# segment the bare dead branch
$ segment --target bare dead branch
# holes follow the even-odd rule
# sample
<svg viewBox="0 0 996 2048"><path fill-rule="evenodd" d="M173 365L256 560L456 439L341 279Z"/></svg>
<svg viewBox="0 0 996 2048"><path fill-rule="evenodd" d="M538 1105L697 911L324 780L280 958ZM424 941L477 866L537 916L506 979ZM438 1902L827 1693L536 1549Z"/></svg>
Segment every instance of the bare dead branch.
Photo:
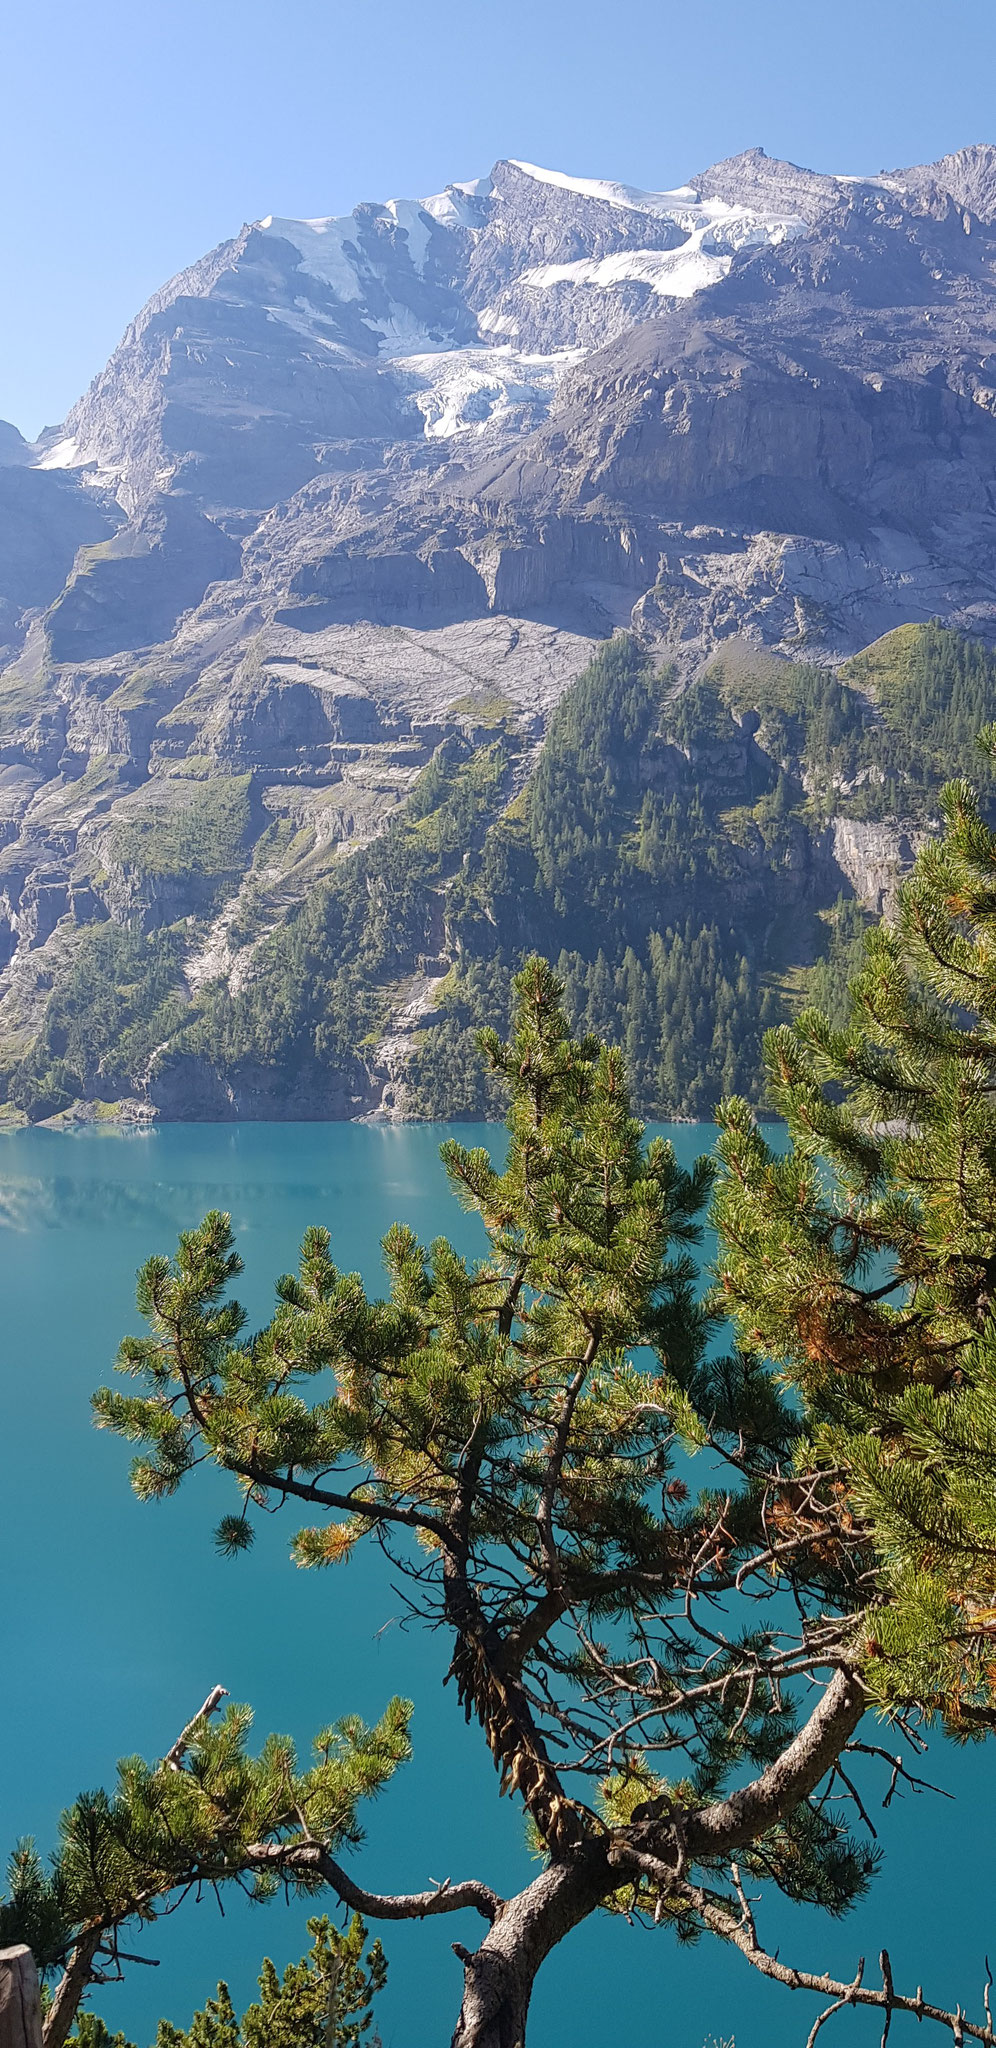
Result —
<svg viewBox="0 0 996 2048"><path fill-rule="evenodd" d="M813 2048L822 2026L837 2012L854 2001L854 1996L862 1983L864 1968L864 1958L860 1958L856 1975L847 1993L833 2002L818 2015L807 2039L806 2048Z"/></svg>
<svg viewBox="0 0 996 2048"><path fill-rule="evenodd" d="M883 1949L880 1954L880 1966L882 1973L885 2001L885 2016L881 2041L881 2048L886 2048L894 2006L895 1994L890 1959L887 1950Z"/></svg>
<svg viewBox="0 0 996 2048"><path fill-rule="evenodd" d="M163 1758L163 1767L178 1771L182 1768L183 1758L200 1723L209 1718L217 1711L223 1699L228 1697L227 1689L220 1685L215 1685L209 1694L197 1714L186 1725L172 1747Z"/></svg>
<svg viewBox="0 0 996 2048"><path fill-rule="evenodd" d="M883 1950L880 1959L884 1982L880 1991L861 1984L861 1970L850 1985L824 1974L801 1970L784 1963L752 1940L749 1931L736 1919L720 1899L686 1881L678 1887L710 1929L732 1943L761 1974L792 1989L812 1991L834 2000L833 2011L846 2004L869 2006L885 2014L884 2041L893 2012L910 2013L920 2021L928 2019L951 2031L958 2048L962 2048L965 2035L983 2044L983 2048L996 2048L996 2035L987 2006L985 2026L969 2021L959 2005L952 2011L925 2001L919 1986L915 1998L895 1991L888 1953ZM830 2009L820 2017L820 2026L831 2016Z"/></svg>
<svg viewBox="0 0 996 2048"><path fill-rule="evenodd" d="M888 1808L895 1794L899 1780L905 1780L916 1793L928 1791L950 1799L954 1798L954 1794L923 1779L916 1777L909 1772L903 1763L901 1756L894 1756L881 1746L852 1741L847 1744L847 1751L879 1758L889 1763L892 1772L889 1788L882 1803L884 1809Z"/></svg>

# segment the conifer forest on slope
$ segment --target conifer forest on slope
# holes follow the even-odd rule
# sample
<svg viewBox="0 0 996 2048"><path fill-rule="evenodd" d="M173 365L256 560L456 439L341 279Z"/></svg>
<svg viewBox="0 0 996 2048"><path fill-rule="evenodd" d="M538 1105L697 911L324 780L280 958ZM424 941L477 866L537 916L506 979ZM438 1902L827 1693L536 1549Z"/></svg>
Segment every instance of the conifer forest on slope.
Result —
<svg viewBox="0 0 996 2048"><path fill-rule="evenodd" d="M815 998L834 1012L867 922L885 911L917 845L936 827L938 790L949 775L972 773L986 802L993 780L973 738L996 713L996 659L983 646L937 624L901 628L835 669L781 660L734 643L685 689L627 633L608 640L558 705L541 745L523 731L501 699L473 701L464 732L448 735L380 835L332 863L277 930L254 929L253 873L279 854L277 824L240 855L252 802L249 777L219 777L197 789L198 817L149 825L125 851L134 866L161 874L199 859L207 886L222 895L240 858L249 862L234 936L253 946L251 974L189 983L190 917L145 928L138 916L88 923L78 930L33 1034L8 1035L0 1078L9 1110L37 1121L85 1100L110 1104L159 1090L161 1114L194 1074L211 1078L200 1114L355 1115L382 1106L399 1115L443 1118L501 1113L475 1051L479 1025L507 1021L511 975L537 949L557 965L573 1024L623 1046L640 1114L702 1118L732 1089L757 1102L762 1031ZM264 1078L263 1107L246 1106L246 1076ZM236 1108L217 1109L221 1085Z"/></svg>

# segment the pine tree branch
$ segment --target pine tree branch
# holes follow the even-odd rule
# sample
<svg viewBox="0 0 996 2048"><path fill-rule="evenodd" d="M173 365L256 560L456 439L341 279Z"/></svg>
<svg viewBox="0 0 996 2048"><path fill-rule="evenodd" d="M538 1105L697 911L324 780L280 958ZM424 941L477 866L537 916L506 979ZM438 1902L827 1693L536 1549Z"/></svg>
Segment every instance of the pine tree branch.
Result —
<svg viewBox="0 0 996 2048"><path fill-rule="evenodd" d="M94 1976L93 1963L109 1929L119 1923L113 1918L85 1928L73 1946L47 2015L43 2032L44 2048L62 2048L75 2022L81 2001ZM161 1768L179 1772L183 1767L183 1759L201 1722L216 1713L223 1699L229 1696L225 1687L215 1685L196 1715L186 1724L177 1740L163 1758Z"/></svg>
<svg viewBox="0 0 996 2048"><path fill-rule="evenodd" d="M850 1985L825 1974L801 1970L783 1963L759 1945L752 1926L736 1918L710 1893L684 1882L679 1889L700 1916L705 1925L738 1948L749 1963L763 1975L790 1988L811 1991L833 1999L834 2004L817 2019L806 2046L811 2048L822 2024L844 2006L865 2005L885 2013L884 2044L893 2012L910 2013L920 2021L928 2018L950 2030L957 2048L965 2036L984 2044L984 2048L996 2048L996 2031L989 2016L984 2026L969 2021L959 2005L953 2011L925 2002L921 1986L913 1997L895 1992L888 1952L883 1949L880 1960L883 1982L881 1990L863 1985L864 1959Z"/></svg>
<svg viewBox="0 0 996 2048"><path fill-rule="evenodd" d="M199 1711L184 1728L172 1747L163 1758L163 1768L181 1770L183 1758L200 1723L209 1718L217 1711L223 1699L228 1697L227 1689L218 1684L211 1691Z"/></svg>
<svg viewBox="0 0 996 2048"><path fill-rule="evenodd" d="M443 1546L453 1541L445 1521L420 1510L404 1508L388 1503L365 1500L354 1493L344 1494L306 1482L295 1480L290 1473L277 1473L253 1460L237 1460L223 1455L220 1461L224 1469L268 1490L324 1507L364 1516L373 1526L388 1523L434 1534Z"/></svg>
<svg viewBox="0 0 996 2048"><path fill-rule="evenodd" d="M689 1861L731 1856L787 1817L812 1792L843 1751L862 1718L866 1705L866 1693L856 1672L845 1667L836 1672L807 1722L777 1759L759 1777L719 1801L683 1816L683 1844ZM618 1835L619 1842L657 1854L672 1845L655 1833L666 1813L663 1808Z"/></svg>
<svg viewBox="0 0 996 2048"><path fill-rule="evenodd" d="M856 1671L845 1667L837 1671L807 1722L777 1760L755 1780L731 1793L728 1797L689 1817L687 1828L689 1852L697 1858L714 1854L727 1855L747 1845L787 1816L814 1790L822 1777L839 1756L861 1720L867 1704L865 1690Z"/></svg>
<svg viewBox="0 0 996 2048"><path fill-rule="evenodd" d="M575 1407L596 1358L601 1340L601 1325L598 1321L591 1329L585 1352L565 1392L562 1413L557 1425L536 1518L542 1549L551 1583L555 1586L560 1576L560 1558L553 1527L554 1505L566 1454Z"/></svg>
<svg viewBox="0 0 996 2048"><path fill-rule="evenodd" d="M505 1638L505 1657L509 1669L520 1670L526 1659L565 1612L569 1604L569 1595L562 1585L542 1596L519 1625Z"/></svg>
<svg viewBox="0 0 996 2048"><path fill-rule="evenodd" d="M105 1931L102 1926L84 1932L75 1944L52 2001L43 2029L44 2048L63 2048L76 2019L80 2003L92 1979L92 1966Z"/></svg>
<svg viewBox="0 0 996 2048"><path fill-rule="evenodd" d="M249 1845L244 1854L247 1869L269 1870L292 1879L297 1872L317 1872L335 1891L344 1904L363 1915L384 1920L413 1920L472 1908L493 1925L505 1902L482 1881L470 1880L454 1885L448 1880L433 1889L416 1894L387 1896L369 1892L357 1884L320 1843L307 1842L289 1845L264 1843Z"/></svg>

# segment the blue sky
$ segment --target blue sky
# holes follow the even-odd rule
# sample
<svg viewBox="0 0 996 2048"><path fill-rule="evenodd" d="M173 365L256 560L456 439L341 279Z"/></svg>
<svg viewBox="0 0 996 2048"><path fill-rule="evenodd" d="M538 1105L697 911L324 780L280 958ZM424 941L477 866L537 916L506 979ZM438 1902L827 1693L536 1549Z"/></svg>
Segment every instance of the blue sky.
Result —
<svg viewBox="0 0 996 2048"><path fill-rule="evenodd" d="M482 174L502 154L656 188L682 182L709 162L756 144L814 167L862 173L934 157L969 141L996 139L993 95L996 13L991 0L966 0L947 21L937 0L627 0L333 0L86 0L13 0L3 38L5 84L0 159L5 204L0 232L0 413L30 433L63 417L152 289L242 224L267 212L309 216L349 210L358 200L432 192L451 180Z"/></svg>

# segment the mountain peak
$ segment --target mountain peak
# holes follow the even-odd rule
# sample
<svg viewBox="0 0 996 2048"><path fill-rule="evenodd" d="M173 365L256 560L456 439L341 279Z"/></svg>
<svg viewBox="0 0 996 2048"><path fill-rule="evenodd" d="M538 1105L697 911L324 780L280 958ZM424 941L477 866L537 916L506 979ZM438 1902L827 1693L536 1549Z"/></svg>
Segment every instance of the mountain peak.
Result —
<svg viewBox="0 0 996 2048"><path fill-rule="evenodd" d="M984 223L989 224L996 220L996 144L978 143L966 146L931 163L918 165L891 173L890 180L911 191L922 192L936 187L947 193Z"/></svg>
<svg viewBox="0 0 996 2048"><path fill-rule="evenodd" d="M352 939L333 939L334 981L304 1016L287 920L332 882L379 904L385 867L351 868L342 855L378 838L436 749L458 774L499 706L505 766L492 792L496 819L529 774L544 721L597 642L630 626L652 660L690 680L737 640L764 661L830 664L897 626L937 618L996 644L996 228L996 148L978 143L933 163L870 179L823 175L751 147L671 192L509 160L431 196L361 203L349 215L253 222L154 294L63 428L28 450L12 429L0 439L0 1053L36 1112L66 1068L42 1014L64 1017L79 963L124 980L95 997L95 1043L107 1018L137 1016L84 1087L193 1115L355 1113L381 1096L364 1063L374 1016L392 1089L448 972L451 929L525 943L518 868L495 864L510 910L466 912L461 846L444 872L433 844L366 983ZM738 726L707 772L720 835L694 875L738 925L767 857L748 812L759 787ZM809 948L811 888L861 890L860 840L880 787L858 780L846 819L838 875L823 822L797 866L797 816L764 888L758 933L792 920ZM169 932L170 994L131 1011L135 929ZM200 991L225 985L261 1035L206 1039ZM686 755L653 741L651 771L670 806ZM398 988L398 1031L378 1004ZM273 1038L271 1016L296 1018L291 1035ZM287 983L265 979L283 957Z"/></svg>

